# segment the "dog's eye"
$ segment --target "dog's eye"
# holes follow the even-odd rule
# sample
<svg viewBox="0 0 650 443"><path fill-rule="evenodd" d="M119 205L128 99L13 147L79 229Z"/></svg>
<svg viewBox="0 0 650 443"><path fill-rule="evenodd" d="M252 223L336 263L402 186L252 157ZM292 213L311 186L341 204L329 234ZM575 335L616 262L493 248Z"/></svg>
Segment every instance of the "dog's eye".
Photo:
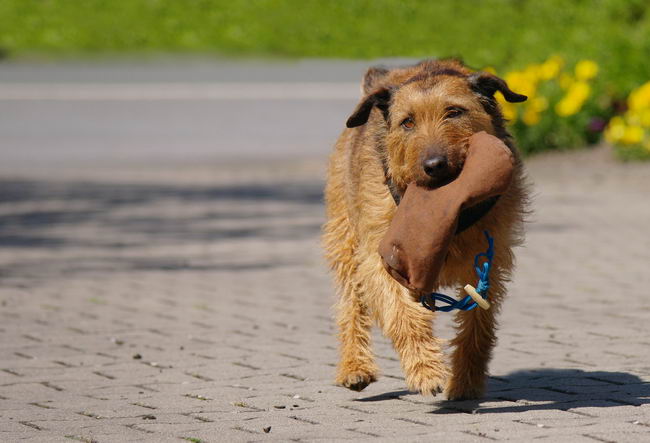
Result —
<svg viewBox="0 0 650 443"><path fill-rule="evenodd" d="M401 122L401 126L405 129L410 130L414 128L415 127L415 123L413 119L410 117L408 117Z"/></svg>
<svg viewBox="0 0 650 443"><path fill-rule="evenodd" d="M447 119L456 118L460 116L466 112L466 110L465 109L460 107L452 106L453 107L448 107L446 110L445 118Z"/></svg>

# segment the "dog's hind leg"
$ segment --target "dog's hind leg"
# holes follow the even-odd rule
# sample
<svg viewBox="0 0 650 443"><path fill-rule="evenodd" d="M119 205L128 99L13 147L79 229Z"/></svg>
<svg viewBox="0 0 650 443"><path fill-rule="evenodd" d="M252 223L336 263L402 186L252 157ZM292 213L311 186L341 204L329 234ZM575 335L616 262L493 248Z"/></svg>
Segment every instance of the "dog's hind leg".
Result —
<svg viewBox="0 0 650 443"><path fill-rule="evenodd" d="M326 196L328 220L324 227L323 243L326 251L326 256L333 271L335 272L339 295L337 306L337 321L339 329L340 349L340 358L335 383L359 392L377 379L378 370L374 362L370 346L371 319L361 297L355 278L357 274L357 263L356 252L358 244L352 229L346 197L348 193L343 176L343 162L337 161L338 157L334 155L330 167L330 175L326 189ZM341 156L343 151L336 150Z"/></svg>
<svg viewBox="0 0 650 443"><path fill-rule="evenodd" d="M370 346L370 333L372 322L366 308L363 304L354 285L346 282L343 286L337 307L337 322L339 327L340 349L340 359L337 372L336 383L355 391L360 391L377 379L378 370L375 364Z"/></svg>
<svg viewBox="0 0 650 443"><path fill-rule="evenodd" d="M497 340L496 333L497 325L496 316L499 310L501 302L506 292L503 279L498 270L493 268L490 278L489 300L491 307L487 311L478 307L470 311L459 311L455 318L457 334L450 344L455 347L451 357L452 375L447 390L447 397L452 400L478 399L484 394L488 370L488 365ZM466 296L463 291L461 297ZM468 272L468 278L472 274Z"/></svg>

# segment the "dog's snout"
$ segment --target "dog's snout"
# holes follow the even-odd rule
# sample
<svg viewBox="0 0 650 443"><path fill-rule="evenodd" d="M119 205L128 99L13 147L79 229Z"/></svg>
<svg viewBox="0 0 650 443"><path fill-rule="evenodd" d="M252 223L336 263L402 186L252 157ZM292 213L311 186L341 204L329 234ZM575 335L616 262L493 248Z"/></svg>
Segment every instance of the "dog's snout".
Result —
<svg viewBox="0 0 650 443"><path fill-rule="evenodd" d="M424 170L427 175L433 178L438 178L447 174L448 162L446 156L442 155L437 155L428 158L424 160L423 165Z"/></svg>

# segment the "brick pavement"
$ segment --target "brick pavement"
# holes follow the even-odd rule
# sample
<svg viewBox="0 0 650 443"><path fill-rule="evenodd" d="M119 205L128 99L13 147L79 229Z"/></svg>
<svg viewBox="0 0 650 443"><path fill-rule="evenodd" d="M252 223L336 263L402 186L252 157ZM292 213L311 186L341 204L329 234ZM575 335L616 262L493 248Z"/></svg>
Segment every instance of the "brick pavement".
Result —
<svg viewBox="0 0 650 443"><path fill-rule="evenodd" d="M399 363L387 340L376 334L375 351L384 376L360 394L332 385L337 343L330 310L335 297L317 242L323 215L321 196L322 163L251 170L240 165L118 172L100 168L42 174L3 174L0 190L0 441L265 441L360 440L365 439L425 441L641 441L650 439L649 274L648 270L650 165L621 165L608 160L608 153L602 150L537 157L530 162L531 176L536 183L535 213L529 226L527 246L518 251L519 265L504 312L487 395L482 402L449 402L406 392ZM450 316L441 314L435 326L444 338L452 337Z"/></svg>

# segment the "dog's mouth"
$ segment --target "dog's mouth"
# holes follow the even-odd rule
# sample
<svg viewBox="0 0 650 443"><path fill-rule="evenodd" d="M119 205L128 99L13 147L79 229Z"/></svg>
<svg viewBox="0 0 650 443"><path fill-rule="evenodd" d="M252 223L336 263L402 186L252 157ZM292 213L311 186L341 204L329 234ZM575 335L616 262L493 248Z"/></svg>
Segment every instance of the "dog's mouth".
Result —
<svg viewBox="0 0 650 443"><path fill-rule="evenodd" d="M457 178L460 173L460 168L454 172L450 171L447 175L440 177L435 178L429 177L422 177L416 180L417 185L428 189L433 190L440 188L449 184Z"/></svg>
<svg viewBox="0 0 650 443"><path fill-rule="evenodd" d="M473 147L466 157L462 171L435 181L427 180L425 186L419 186L415 181L408 185L394 214L390 226L379 246L379 252L386 270L400 284L419 293L428 293L435 287L454 235L471 226L491 209L499 196L510 186L514 165L513 154L500 139L483 132L473 136Z"/></svg>

